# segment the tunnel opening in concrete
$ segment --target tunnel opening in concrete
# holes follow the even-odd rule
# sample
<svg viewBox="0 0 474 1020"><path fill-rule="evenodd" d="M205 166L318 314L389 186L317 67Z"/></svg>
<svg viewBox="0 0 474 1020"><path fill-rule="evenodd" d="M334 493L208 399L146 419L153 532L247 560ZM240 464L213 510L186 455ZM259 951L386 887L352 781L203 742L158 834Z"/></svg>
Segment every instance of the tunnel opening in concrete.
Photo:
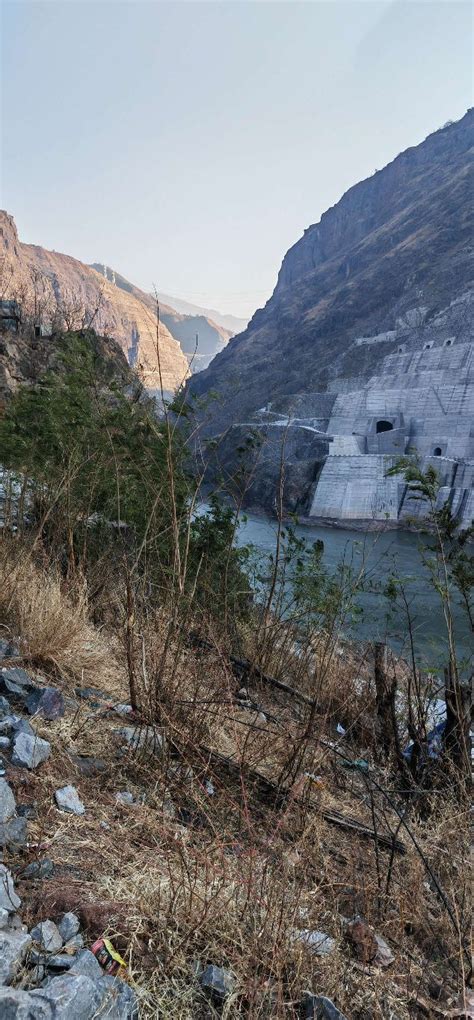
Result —
<svg viewBox="0 0 474 1020"><path fill-rule="evenodd" d="M389 431L393 429L393 425L390 421L384 420L379 420L376 425L376 432L377 434Z"/></svg>
<svg viewBox="0 0 474 1020"><path fill-rule="evenodd" d="M442 451L441 447L438 446L434 448L433 455L436 456L440 456L442 455Z"/></svg>

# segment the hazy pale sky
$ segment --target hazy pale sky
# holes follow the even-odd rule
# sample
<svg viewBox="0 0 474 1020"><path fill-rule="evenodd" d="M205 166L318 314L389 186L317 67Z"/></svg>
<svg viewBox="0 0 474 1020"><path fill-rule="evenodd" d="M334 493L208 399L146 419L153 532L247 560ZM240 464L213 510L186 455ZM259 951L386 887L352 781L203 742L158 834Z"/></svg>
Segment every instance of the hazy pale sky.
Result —
<svg viewBox="0 0 474 1020"><path fill-rule="evenodd" d="M284 252L352 185L450 119L458 119L472 103L471 7L468 3L407 0L328 0L324 2L153 2L4 0L2 7L2 206L15 216L21 239L71 254L86 262L104 261L147 290L155 283L160 291L239 315L250 315L271 293Z"/></svg>

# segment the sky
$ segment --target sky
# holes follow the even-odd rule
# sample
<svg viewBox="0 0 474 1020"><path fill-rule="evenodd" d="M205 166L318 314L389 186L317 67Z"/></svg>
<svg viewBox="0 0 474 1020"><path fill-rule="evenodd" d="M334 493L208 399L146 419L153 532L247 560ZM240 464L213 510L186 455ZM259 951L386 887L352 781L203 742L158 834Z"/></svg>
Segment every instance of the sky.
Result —
<svg viewBox="0 0 474 1020"><path fill-rule="evenodd" d="M270 297L285 252L348 188L448 121L460 118L472 103L472 7L456 0L332 0L300 3L234 0L154 2L2 0L1 206L15 216L21 240L71 254L85 262L105 262L146 290L157 290L247 318Z"/></svg>

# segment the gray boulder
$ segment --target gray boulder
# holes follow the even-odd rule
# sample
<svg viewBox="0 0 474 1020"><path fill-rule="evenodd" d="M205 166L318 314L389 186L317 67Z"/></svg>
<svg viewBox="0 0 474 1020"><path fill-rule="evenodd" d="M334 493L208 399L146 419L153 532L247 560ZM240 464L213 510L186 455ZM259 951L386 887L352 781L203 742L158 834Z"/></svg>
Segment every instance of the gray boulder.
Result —
<svg viewBox="0 0 474 1020"><path fill-rule="evenodd" d="M32 998L38 993L4 987L0 987L0 1016L5 1020L53 1020L53 1013L51 1005L43 998Z"/></svg>
<svg viewBox="0 0 474 1020"><path fill-rule="evenodd" d="M157 730L151 726L126 726L119 730L119 734L123 737L131 749L135 751L147 752L154 755L159 756L163 755L165 750L165 737Z"/></svg>
<svg viewBox="0 0 474 1020"><path fill-rule="evenodd" d="M31 936L46 952L55 953L62 948L63 940L59 931L56 925L52 920L49 919L40 923L31 929Z"/></svg>
<svg viewBox="0 0 474 1020"><path fill-rule="evenodd" d="M306 992L303 997L300 1013L305 1020L347 1020L346 1016L338 1009L330 999L324 996L314 995L310 992Z"/></svg>
<svg viewBox="0 0 474 1020"><path fill-rule="evenodd" d="M30 677L26 671L17 667L11 668L2 668L0 671L0 693L8 698L23 703L30 693L34 690L35 686Z"/></svg>
<svg viewBox="0 0 474 1020"><path fill-rule="evenodd" d="M106 763L102 759L91 756L83 755L79 755L71 754L71 760L76 766L82 774L88 777L93 777L106 770Z"/></svg>
<svg viewBox="0 0 474 1020"><path fill-rule="evenodd" d="M221 1002L227 998L233 992L235 985L235 978L231 971L214 965L208 965L200 975L199 980L202 989L213 999Z"/></svg>
<svg viewBox="0 0 474 1020"><path fill-rule="evenodd" d="M63 940L63 943L69 942L69 940L76 936L80 929L80 921L76 914L72 912L66 912L58 925L58 929Z"/></svg>
<svg viewBox="0 0 474 1020"><path fill-rule="evenodd" d="M10 714L10 705L8 701L4 696L0 696L0 717Z"/></svg>
<svg viewBox="0 0 474 1020"><path fill-rule="evenodd" d="M27 719L13 713L0 718L0 734L9 736L23 732L28 734L34 736L35 732Z"/></svg>
<svg viewBox="0 0 474 1020"><path fill-rule="evenodd" d="M0 984L9 984L14 978L21 965L24 958L31 944L32 939L27 931L20 931L4 930L0 932Z"/></svg>
<svg viewBox="0 0 474 1020"><path fill-rule="evenodd" d="M22 903L14 889L14 882L10 871L2 864L0 864L0 909L4 909L10 914L15 913Z"/></svg>
<svg viewBox="0 0 474 1020"><path fill-rule="evenodd" d="M27 711L32 715L38 715L47 720L54 720L64 716L65 710L65 704L63 695L58 689L51 687L41 689L37 688L30 694L25 703Z"/></svg>
<svg viewBox="0 0 474 1020"><path fill-rule="evenodd" d="M84 805L80 799L77 789L73 785L68 785L55 791L55 797L56 803L59 809L65 812L77 815L82 815L85 813L85 809Z"/></svg>
<svg viewBox="0 0 474 1020"><path fill-rule="evenodd" d="M70 970L67 974L55 977L40 989L35 990L28 995L34 1002L50 1008L50 1013L44 1012L45 1017L54 1017L54 1020L91 1020L102 1016L101 1009L104 994L100 984L85 975L79 974L72 975ZM16 1014L11 1015L17 1020Z"/></svg>
<svg viewBox="0 0 474 1020"><path fill-rule="evenodd" d="M8 821L15 815L16 809L16 801L12 790L8 783L4 778L0 778L0 823L2 824Z"/></svg>
<svg viewBox="0 0 474 1020"><path fill-rule="evenodd" d="M71 974L84 975L91 979L96 980L103 977L104 972L93 953L90 950L84 949L79 951L73 960L73 964L70 970Z"/></svg>
<svg viewBox="0 0 474 1020"><path fill-rule="evenodd" d="M33 879L44 879L52 876L54 869L54 863L49 859L45 857L42 861L32 861L24 870L22 874L22 878Z"/></svg>
<svg viewBox="0 0 474 1020"><path fill-rule="evenodd" d="M105 975L102 979L101 987L104 989L105 993L102 1007L101 1020L138 1020L138 1003L133 989L125 982L116 977Z"/></svg>
<svg viewBox="0 0 474 1020"><path fill-rule="evenodd" d="M9 848L14 851L25 846L27 839L27 820L23 817L13 817L7 822L0 824L0 847Z"/></svg>
<svg viewBox="0 0 474 1020"><path fill-rule="evenodd" d="M49 742L34 734L34 735L24 732L19 732L15 738L13 747L12 764L32 770L47 759L51 752L51 746Z"/></svg>
<svg viewBox="0 0 474 1020"><path fill-rule="evenodd" d="M4 752L9 750L11 746L11 741L9 737L7 736L2 735L1 737L0 735L0 752Z"/></svg>
<svg viewBox="0 0 474 1020"><path fill-rule="evenodd" d="M47 957L47 966L48 970L57 971L69 971L74 963L74 956L66 953L58 953Z"/></svg>

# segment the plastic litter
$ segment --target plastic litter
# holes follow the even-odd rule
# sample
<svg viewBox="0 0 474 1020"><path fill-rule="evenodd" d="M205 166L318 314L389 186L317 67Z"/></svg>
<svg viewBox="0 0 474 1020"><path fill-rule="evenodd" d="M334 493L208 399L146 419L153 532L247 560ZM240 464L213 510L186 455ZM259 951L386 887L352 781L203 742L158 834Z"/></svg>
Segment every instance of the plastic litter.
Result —
<svg viewBox="0 0 474 1020"><path fill-rule="evenodd" d="M124 976L127 970L127 966L126 962L115 949L110 940L106 938L98 939L92 946L91 950L94 955L102 967L108 974Z"/></svg>

